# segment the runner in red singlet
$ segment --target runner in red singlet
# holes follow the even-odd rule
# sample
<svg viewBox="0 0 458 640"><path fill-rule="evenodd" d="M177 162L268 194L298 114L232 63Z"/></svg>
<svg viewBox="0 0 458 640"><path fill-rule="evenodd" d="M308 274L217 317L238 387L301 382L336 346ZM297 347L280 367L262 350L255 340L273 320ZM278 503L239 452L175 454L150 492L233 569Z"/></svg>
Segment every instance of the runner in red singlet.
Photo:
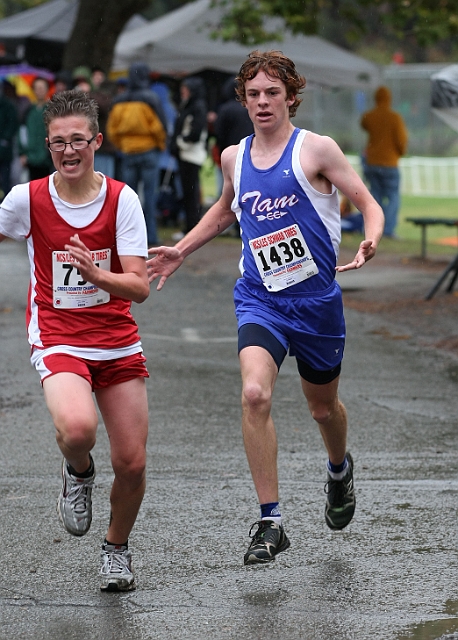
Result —
<svg viewBox="0 0 458 640"><path fill-rule="evenodd" d="M98 126L96 103L80 90L56 93L45 109L46 140L56 171L51 176L14 187L0 206L0 241L9 238L27 242L31 277L27 311L27 332L32 351L31 360L41 377L46 403L54 423L58 445L63 455L62 488L58 501L58 514L66 530L77 537L88 532L92 518L92 491L96 474L91 452L95 444L98 421L96 402L109 436L114 477L110 495L111 515L105 541L102 546L101 589L111 591L135 589L128 538L133 527L144 495L148 414L145 379L148 375L137 326L130 311L132 301L142 303L149 295L146 261L147 253L146 227L138 197L129 187L94 171L94 154L103 141Z"/></svg>

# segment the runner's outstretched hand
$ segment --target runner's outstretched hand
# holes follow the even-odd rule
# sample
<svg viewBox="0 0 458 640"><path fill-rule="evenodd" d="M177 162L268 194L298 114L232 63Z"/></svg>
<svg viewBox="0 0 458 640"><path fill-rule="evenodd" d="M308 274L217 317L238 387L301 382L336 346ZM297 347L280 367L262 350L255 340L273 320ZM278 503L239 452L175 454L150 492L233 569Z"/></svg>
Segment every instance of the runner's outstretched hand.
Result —
<svg viewBox="0 0 458 640"><path fill-rule="evenodd" d="M336 269L337 272L343 272L354 269L358 269L362 266L375 255L376 251L376 246L374 245L372 240L365 240L360 243L358 251L353 261L345 265L337 266Z"/></svg>
<svg viewBox="0 0 458 640"><path fill-rule="evenodd" d="M162 246L158 247L153 247L148 250L148 254L153 255L147 262L148 279L150 283L160 276L160 279L156 289L160 292L168 277L174 273L181 265L184 259L184 257L180 251L180 250L174 247Z"/></svg>

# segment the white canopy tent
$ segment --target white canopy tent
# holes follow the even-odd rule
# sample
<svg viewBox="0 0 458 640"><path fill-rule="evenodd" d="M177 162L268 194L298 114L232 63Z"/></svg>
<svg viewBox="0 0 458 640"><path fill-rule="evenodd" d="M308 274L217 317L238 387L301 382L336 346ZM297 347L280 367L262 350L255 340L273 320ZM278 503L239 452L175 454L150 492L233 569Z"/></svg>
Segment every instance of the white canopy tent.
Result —
<svg viewBox="0 0 458 640"><path fill-rule="evenodd" d="M58 69L60 65L63 49L69 39L75 23L79 4L79 0L50 0L50 1L0 20L0 43L6 51L20 61L25 60L31 64ZM141 15L134 15L125 26L125 31L138 28L147 22Z"/></svg>
<svg viewBox="0 0 458 640"><path fill-rule="evenodd" d="M116 45L113 70L126 69L132 62L141 61L146 62L152 70L168 75L190 74L209 69L235 74L253 47L211 38L212 25L217 24L221 14L219 8L211 8L211 0L197 0L129 32L121 34ZM292 36L284 29L285 36L283 41L263 43L259 48L263 50L280 49L294 61L299 72L305 76L309 85L335 88L342 87L364 89L376 87L381 81L380 71L377 66L316 36Z"/></svg>
<svg viewBox="0 0 458 640"><path fill-rule="evenodd" d="M7 39L23 39L29 37L37 38L42 40L66 43L69 38L76 20L79 0L50 0L50 1L0 20L0 41ZM128 22L125 29L137 28L145 24L146 20L141 15L135 15Z"/></svg>
<svg viewBox="0 0 458 640"><path fill-rule="evenodd" d="M458 132L458 64L454 64L446 67L431 76L432 87L431 104L433 113L454 130Z"/></svg>
<svg viewBox="0 0 458 640"><path fill-rule="evenodd" d="M51 1L0 20L0 41L12 39L21 40L31 37L43 39L49 41L62 42L66 42L69 37L75 21L78 7L78 0L51 0Z"/></svg>

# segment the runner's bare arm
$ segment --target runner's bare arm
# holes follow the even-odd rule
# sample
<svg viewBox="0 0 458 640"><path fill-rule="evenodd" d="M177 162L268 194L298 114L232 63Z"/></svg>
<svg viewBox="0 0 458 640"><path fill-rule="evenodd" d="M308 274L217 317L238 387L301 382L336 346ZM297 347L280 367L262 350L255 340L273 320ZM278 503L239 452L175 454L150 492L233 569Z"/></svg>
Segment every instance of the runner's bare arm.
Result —
<svg viewBox="0 0 458 640"><path fill-rule="evenodd" d="M154 257L147 261L148 271L148 278L150 282L160 277L157 287L158 291L162 289L168 277L174 273L181 265L184 259L226 229L237 220L231 209L231 204L234 197L233 174L237 150L237 146L226 148L221 157L224 181L222 194L220 198L207 212L195 227L181 240L173 247L162 246L150 248L149 253Z"/></svg>
<svg viewBox="0 0 458 640"><path fill-rule="evenodd" d="M79 238L78 233L70 238L70 244L65 245L65 249L69 252L76 261L76 265L84 279L96 285L108 293L139 303L143 302L149 296L149 285L145 258L138 256L118 256L124 273L116 273L100 268L93 262L91 252Z"/></svg>
<svg viewBox="0 0 458 640"><path fill-rule="evenodd" d="M384 216L381 208L374 199L360 177L350 164L336 142L329 137L312 134L308 141L307 155L317 159L312 171L325 178L350 199L356 208L362 213L364 221L365 238L361 243L353 261L347 264L336 267L337 271L341 272L359 268L374 256L383 233L384 223Z"/></svg>

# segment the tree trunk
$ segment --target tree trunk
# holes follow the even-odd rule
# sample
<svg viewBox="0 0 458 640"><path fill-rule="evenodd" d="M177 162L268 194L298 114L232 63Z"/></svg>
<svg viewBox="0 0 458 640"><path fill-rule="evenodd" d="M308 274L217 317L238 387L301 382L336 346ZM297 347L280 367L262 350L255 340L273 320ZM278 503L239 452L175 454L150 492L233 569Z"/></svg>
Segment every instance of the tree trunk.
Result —
<svg viewBox="0 0 458 640"><path fill-rule="evenodd" d="M65 49L63 61L63 69L72 71L76 66L86 66L90 68L98 66L108 72L111 66L116 42L125 25L133 15L145 9L151 4L151 0L102 0L80 0L77 18L71 35Z"/></svg>

